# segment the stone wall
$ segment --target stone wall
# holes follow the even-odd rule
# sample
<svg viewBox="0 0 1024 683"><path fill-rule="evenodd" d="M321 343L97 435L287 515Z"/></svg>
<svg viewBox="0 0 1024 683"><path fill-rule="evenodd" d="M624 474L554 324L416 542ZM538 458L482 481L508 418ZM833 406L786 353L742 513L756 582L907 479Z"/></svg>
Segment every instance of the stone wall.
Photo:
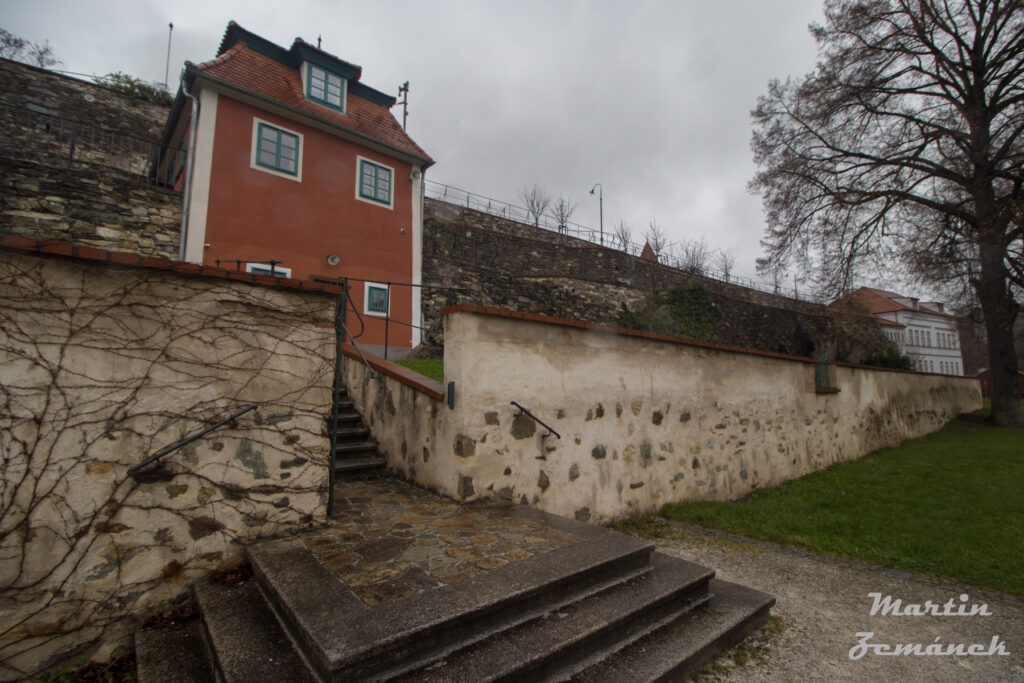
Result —
<svg viewBox="0 0 1024 683"><path fill-rule="evenodd" d="M71 656L103 655L131 632L130 615L145 614L183 595L194 578L237 562L249 541L324 523L329 447L324 420L329 409L333 351L333 297L180 274L151 268L123 268L0 249L0 454L4 476L0 484L0 680L19 678ZM162 464L135 478L126 470L158 450L221 419L250 403L259 408L161 460Z"/></svg>
<svg viewBox="0 0 1024 683"><path fill-rule="evenodd" d="M444 306L464 302L600 323L617 323L624 305L635 311L652 292L697 280L714 293L720 313L716 334L720 343L830 360L859 361L864 355L890 346L875 322L862 317L830 312L823 306L680 271L613 249L445 202L426 199L422 278L426 284L463 287L463 293L426 289L424 295L425 342L439 354L444 340L440 312Z"/></svg>
<svg viewBox="0 0 1024 683"><path fill-rule="evenodd" d="M125 94L112 88L10 60L0 58L0 104L64 119L87 122L96 127L132 135L141 139L156 142L164 128L170 109L167 105L154 104Z"/></svg>
<svg viewBox="0 0 1024 683"><path fill-rule="evenodd" d="M180 239L182 198L180 193L150 185L138 178L101 168L70 168L0 157L0 232L33 238L94 246L100 248L177 259Z"/></svg>
<svg viewBox="0 0 1024 683"><path fill-rule="evenodd" d="M157 144L170 108L131 97L113 89L5 59L0 61L0 232L177 259L181 225L181 193L150 185L147 172L157 153Z"/></svg>
<svg viewBox="0 0 1024 683"><path fill-rule="evenodd" d="M756 488L771 486L933 431L961 413L981 406L979 383L972 379L840 365L830 367L834 391L816 391L813 364L803 359L706 344L685 343L656 335L629 334L582 323L469 307L446 314L445 383L454 382L454 409L386 376L384 392L367 380L364 366L350 361L345 367L351 392L389 455L389 466L403 476L458 499L499 498L587 521L603 522L635 512L650 511L672 501L738 499ZM561 434L558 439L510 404L514 399Z"/></svg>

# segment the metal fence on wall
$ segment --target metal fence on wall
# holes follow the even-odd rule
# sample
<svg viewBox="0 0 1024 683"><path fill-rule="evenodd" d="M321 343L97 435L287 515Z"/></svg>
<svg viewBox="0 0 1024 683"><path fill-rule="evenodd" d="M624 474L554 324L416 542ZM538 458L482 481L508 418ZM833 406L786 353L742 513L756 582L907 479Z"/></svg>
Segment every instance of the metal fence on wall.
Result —
<svg viewBox="0 0 1024 683"><path fill-rule="evenodd" d="M603 237L600 231L572 222L560 224L555 217L547 214L535 216L525 208L434 181L424 180L425 194L429 198L479 211L502 218L613 249L637 256L641 253L644 245L623 240L617 233L605 231ZM697 269L687 266L683 258L676 253L679 249L675 243L669 243L658 257L658 263L680 271L764 292L812 303L827 303L827 300L808 291L800 291L794 283L791 287L785 281L772 282L724 273L712 267L707 266Z"/></svg>
<svg viewBox="0 0 1024 683"><path fill-rule="evenodd" d="M66 167L95 167L120 171L150 183L165 185L173 184L175 174L180 170L180 150L167 148L157 143L126 135L118 131L101 128L82 121L64 118L27 108L2 105L0 109L0 155ZM154 169L160 168L169 153L174 160L164 178L155 179Z"/></svg>

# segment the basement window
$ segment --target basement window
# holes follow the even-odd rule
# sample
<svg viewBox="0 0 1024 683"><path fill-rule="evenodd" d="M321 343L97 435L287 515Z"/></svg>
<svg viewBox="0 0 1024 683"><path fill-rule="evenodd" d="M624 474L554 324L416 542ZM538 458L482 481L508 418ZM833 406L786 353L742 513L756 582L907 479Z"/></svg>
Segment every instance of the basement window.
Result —
<svg viewBox="0 0 1024 683"><path fill-rule="evenodd" d="M278 277L291 278L291 269L278 265L273 265L266 263L246 263L246 272L264 275L272 275Z"/></svg>
<svg viewBox="0 0 1024 683"><path fill-rule="evenodd" d="M389 288L385 285L366 282L364 289L364 312L369 315L382 316L387 316L389 311Z"/></svg>

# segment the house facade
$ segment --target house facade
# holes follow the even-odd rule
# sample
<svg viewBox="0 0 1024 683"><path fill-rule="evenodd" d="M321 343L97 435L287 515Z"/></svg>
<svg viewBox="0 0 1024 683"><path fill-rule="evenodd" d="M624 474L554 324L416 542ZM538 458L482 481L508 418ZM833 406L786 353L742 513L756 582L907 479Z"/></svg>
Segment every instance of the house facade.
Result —
<svg viewBox="0 0 1024 683"><path fill-rule="evenodd" d="M361 68L297 39L287 50L230 22L215 59L199 65L188 62L161 142L179 151L155 172L183 191L184 214L180 258L189 262L305 280L336 281L343 278L351 287L346 324L370 350L400 356L419 342L421 268L423 172L434 162L404 131L390 111L396 99L360 82Z"/></svg>
<svg viewBox="0 0 1024 683"><path fill-rule="evenodd" d="M917 371L959 376L964 374L959 335L955 317L945 312L943 303L923 302L916 298L884 290L862 287L834 303L834 307L861 313L877 319L884 335L898 347L900 353L911 358Z"/></svg>

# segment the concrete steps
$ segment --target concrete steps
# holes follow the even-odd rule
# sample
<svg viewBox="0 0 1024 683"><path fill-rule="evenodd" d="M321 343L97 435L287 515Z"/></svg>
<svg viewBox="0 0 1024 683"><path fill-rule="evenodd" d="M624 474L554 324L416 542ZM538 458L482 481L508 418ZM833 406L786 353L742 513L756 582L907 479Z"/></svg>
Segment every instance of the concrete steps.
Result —
<svg viewBox="0 0 1024 683"><path fill-rule="evenodd" d="M715 580L709 569L655 552L650 542L524 508L509 513L543 521L555 529L575 535L580 541L475 576L374 605L366 605L296 537L262 543L248 549L254 577L239 585L198 585L195 594L204 626L196 636L196 621L167 635L162 646L154 629L138 633L139 681L212 680L213 670L223 681L362 680L432 681L524 680L647 681L676 677L694 670L765 621L773 599L756 591ZM178 668L173 678L160 677L143 652L173 652L175 661L209 661L214 665L194 675Z"/></svg>
<svg viewBox="0 0 1024 683"><path fill-rule="evenodd" d="M372 476L382 473L388 463L386 457L379 452L379 444L372 436L361 415L345 391L343 390L336 405L338 430L337 437L335 471L336 477L345 479ZM332 416L327 416L327 432L329 435L332 425Z"/></svg>
<svg viewBox="0 0 1024 683"><path fill-rule="evenodd" d="M137 680L149 683L214 683L217 679L214 666L205 641L204 625L200 618L194 617L182 622L142 628L135 633L135 645Z"/></svg>

